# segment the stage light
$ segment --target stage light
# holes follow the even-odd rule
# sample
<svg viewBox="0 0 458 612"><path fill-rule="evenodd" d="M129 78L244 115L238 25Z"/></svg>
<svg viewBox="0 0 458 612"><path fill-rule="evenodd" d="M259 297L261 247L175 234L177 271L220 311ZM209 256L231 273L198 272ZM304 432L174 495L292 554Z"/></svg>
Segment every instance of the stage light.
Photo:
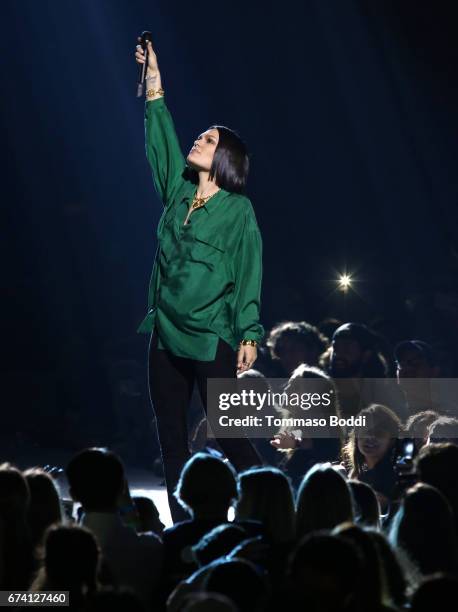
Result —
<svg viewBox="0 0 458 612"><path fill-rule="evenodd" d="M349 290L351 286L352 280L351 276L346 274L344 274L339 277L338 282L338 286L339 290L345 293Z"/></svg>

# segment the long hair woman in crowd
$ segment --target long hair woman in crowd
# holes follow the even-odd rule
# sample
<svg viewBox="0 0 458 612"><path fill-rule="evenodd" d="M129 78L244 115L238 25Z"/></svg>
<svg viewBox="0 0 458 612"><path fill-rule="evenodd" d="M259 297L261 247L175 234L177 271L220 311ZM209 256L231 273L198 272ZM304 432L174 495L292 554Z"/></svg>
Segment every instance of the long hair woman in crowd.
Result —
<svg viewBox="0 0 458 612"><path fill-rule="evenodd" d="M336 469L329 464L318 464L308 471L301 484L297 495L296 506L296 537L299 538L314 531L325 529L332 529L342 523L354 521L354 511L351 493L348 485L343 475Z"/></svg>
<svg viewBox="0 0 458 612"><path fill-rule="evenodd" d="M33 546L27 519L27 515L30 502L30 492L26 480L20 471L8 463L0 464L0 590L27 590L34 569Z"/></svg>
<svg viewBox="0 0 458 612"><path fill-rule="evenodd" d="M382 510L386 510L395 492L397 478L394 464L396 456L398 442L403 431L403 426L398 416L388 407L376 403L358 412L358 416L365 417L366 426L356 427L350 432L348 441L343 450L343 455L350 478L356 479L371 485L377 494Z"/></svg>
<svg viewBox="0 0 458 612"><path fill-rule="evenodd" d="M40 468L30 468L23 473L27 481L30 493L30 501L28 509L28 522L31 532L32 542L34 547L41 543L42 538L47 528L53 524L62 522L64 518L64 514L59 495L56 483L50 474Z"/></svg>
<svg viewBox="0 0 458 612"><path fill-rule="evenodd" d="M295 517L294 498L290 483L284 473L276 468L268 467L262 468L253 468L240 474L238 481L239 498L236 505L236 519L242 522L246 520L259 521L264 527L268 536L273 544L290 544L294 538L295 530Z"/></svg>
<svg viewBox="0 0 458 612"><path fill-rule="evenodd" d="M338 461L345 434L344 429L338 426L333 427L321 426L309 430L291 427L281 429L271 442L273 447L285 454L279 465L288 475L291 479L296 490L305 474L317 462ZM336 388L331 378L321 369L302 364L295 369L284 390L285 395L290 397L294 394L300 397L312 391L329 396L329 403L320 402L322 405L305 410L298 406L289 405L288 409L278 408L281 418L306 418L325 419L329 424L329 416L341 417Z"/></svg>
<svg viewBox="0 0 458 612"><path fill-rule="evenodd" d="M34 592L47 591L69 591L69 596L71 609L77 610L82 607L87 597L91 596L98 588L97 576L99 567L100 552L94 536L88 529L74 525L70 526L54 525L47 529L42 548L39 552L41 559L41 566L30 590Z"/></svg>
<svg viewBox="0 0 458 612"><path fill-rule="evenodd" d="M224 126L214 125L198 135L186 158L182 154L171 116L164 101L164 94L156 53L148 41L147 56L139 44L135 53L137 64L147 63L145 124L147 157L153 171L155 186L164 206L157 233L159 243L150 283L147 314L137 331L150 334L149 363L149 387L156 418L171 513L175 522L188 518L172 495L183 465L189 457L187 425L187 411L195 381L206 410L208 378L236 378L236 373L250 369L257 358L257 346L264 332L259 320L262 267L262 241L252 204L244 194L250 163L245 145L237 134ZM219 444L236 469L245 469L261 463L259 456L246 436L220 439Z"/></svg>
<svg viewBox="0 0 458 612"><path fill-rule="evenodd" d="M407 554L408 558L420 571L422 575L428 575L439 572L450 573L456 573L458 569L458 544L453 515L451 508L445 497L435 488L422 483L418 483L408 490L392 522L390 529L390 539L393 546L401 549Z"/></svg>

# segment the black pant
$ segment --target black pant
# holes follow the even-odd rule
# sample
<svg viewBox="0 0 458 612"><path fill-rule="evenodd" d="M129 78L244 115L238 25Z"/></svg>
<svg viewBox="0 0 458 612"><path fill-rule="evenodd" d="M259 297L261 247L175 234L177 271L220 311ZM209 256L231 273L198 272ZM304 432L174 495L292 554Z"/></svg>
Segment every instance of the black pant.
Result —
<svg viewBox="0 0 458 612"><path fill-rule="evenodd" d="M190 518L172 495L183 466L190 456L188 441L187 412L195 381L196 383L206 412L207 409L207 378L236 378L236 355L231 346L220 339L214 361L200 361L175 356L166 350L158 349L158 337L155 330L151 337L149 349L149 391L155 414L171 514L174 522ZM247 438L219 438L218 443L236 470L242 470L263 463L259 455Z"/></svg>

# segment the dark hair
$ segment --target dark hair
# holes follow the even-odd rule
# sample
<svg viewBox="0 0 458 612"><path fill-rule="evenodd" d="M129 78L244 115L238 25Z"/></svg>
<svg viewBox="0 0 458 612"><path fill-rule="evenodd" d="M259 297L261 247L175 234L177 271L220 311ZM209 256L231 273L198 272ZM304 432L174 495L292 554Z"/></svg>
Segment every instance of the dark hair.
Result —
<svg viewBox="0 0 458 612"><path fill-rule="evenodd" d="M41 540L47 527L53 524L62 522L63 514L58 490L54 480L51 475L40 468L30 468L24 472L24 476L28 484L30 492L30 504L28 510L28 521L34 546L38 544Z"/></svg>
<svg viewBox="0 0 458 612"><path fill-rule="evenodd" d="M247 520L258 521L263 524L268 535L274 543L287 542L294 538L295 509L293 493L289 479L281 470L270 466L263 467L253 467L239 474L238 482L239 498L236 509L236 517L240 520Z"/></svg>
<svg viewBox="0 0 458 612"><path fill-rule="evenodd" d="M219 137L209 174L209 179L214 179L216 184L221 188L229 192L238 193L242 193L245 191L249 170L249 161L248 152L245 144L238 134L232 130L222 125L212 125L209 129L218 129ZM185 176L193 182L197 183L197 172L188 166L185 171Z"/></svg>
<svg viewBox="0 0 458 612"><path fill-rule="evenodd" d="M443 494L432 486L422 483L418 483L408 490L397 513L393 519L390 532L390 538L393 545L402 547L424 575L432 574L441 571L454 573L457 568L457 542L453 516L451 508Z"/></svg>
<svg viewBox="0 0 458 612"><path fill-rule="evenodd" d="M270 331L266 343L270 350L272 359L278 359L277 347L282 338L287 337L293 337L298 339L305 347L316 350L318 355L325 351L329 344L329 340L320 332L318 328L305 321L284 321L275 325Z"/></svg>
<svg viewBox="0 0 458 612"><path fill-rule="evenodd" d="M210 566L209 571L204 580L204 590L210 592L215 592L226 596L233 601L240 612L260 612L265 609L266 600L268 593L268 584L266 578L258 568L250 561L243 559L224 559L224 558Z"/></svg>
<svg viewBox="0 0 458 612"><path fill-rule="evenodd" d="M304 477L297 494L296 535L300 537L317 530L326 529L332 529L340 524L354 519L354 511L350 490L345 477L329 464L318 464L310 469Z"/></svg>
<svg viewBox="0 0 458 612"><path fill-rule="evenodd" d="M124 482L124 469L121 460L112 452L103 448L90 448L80 452L71 459L66 469L66 473L72 496L75 500L80 502L85 510L97 509L103 507L115 506L119 495L121 494Z"/></svg>
<svg viewBox="0 0 458 612"><path fill-rule="evenodd" d="M175 492L175 496L182 506L193 511L202 509L213 510L218 513L229 508L231 502L237 498L236 474L231 464L225 462L221 459L205 453L201 452L191 457L184 466Z"/></svg>
<svg viewBox="0 0 458 612"><path fill-rule="evenodd" d="M304 601L307 601L307 609L313 610L328 609L333 605L333 609L338 609L337 604L344 602L354 604L358 603L359 578L362 566L362 561L360 553L354 543L337 536L324 532L316 532L304 537L290 556L286 572L287 583L291 594L291 607L298 606L297 609L303 609Z"/></svg>
<svg viewBox="0 0 458 612"><path fill-rule="evenodd" d="M94 535L86 528L75 525L68 526L60 525L52 525L45 533L43 546L37 551L42 565L30 589L33 592L48 590L68 590L74 609L81 609L84 602L85 594L89 595L97 589L97 575L100 552Z"/></svg>
<svg viewBox="0 0 458 612"><path fill-rule="evenodd" d="M192 548L193 555L201 567L207 565L213 561L228 554L239 544L248 538L247 532L241 526L231 523L227 523L219 525L204 535Z"/></svg>
<svg viewBox="0 0 458 612"><path fill-rule="evenodd" d="M218 125L213 125L208 129L217 129L219 133L219 140L215 151L213 160L209 175L210 180L214 178L217 185L223 189L230 192L241 193L245 191L249 170L249 159L246 146L238 134L232 130L224 126Z"/></svg>
<svg viewBox="0 0 458 612"><path fill-rule="evenodd" d="M351 491L355 507L355 519L357 524L365 526L370 526L376 528L380 528L380 508L378 500L372 487L367 483L356 480L349 480L347 481Z"/></svg>
<svg viewBox="0 0 458 612"><path fill-rule="evenodd" d="M0 532L1 536L0 555L0 564L3 570L1 578L2 589L17 589L26 590L30 582L30 578L33 567L33 549L29 534L29 530L27 522L27 512L30 502L30 492L27 481L20 470L8 463L0 464Z"/></svg>
<svg viewBox="0 0 458 612"><path fill-rule="evenodd" d="M403 426L401 421L397 415L388 407L380 404L373 404L363 409L356 416L365 416L367 421L367 430L376 428L389 434L393 440L392 447L386 452L394 452L397 439L403 431ZM355 429L350 432L348 440L342 451L343 458L350 472L350 477L358 479L362 474L364 469L365 459L358 447Z"/></svg>
<svg viewBox="0 0 458 612"><path fill-rule="evenodd" d="M438 444L430 444L422 448L416 458L415 465L421 482L428 484L436 488L446 497L452 508L455 519L455 524L458 533L458 446L451 443L440 443Z"/></svg>
<svg viewBox="0 0 458 612"><path fill-rule="evenodd" d="M58 585L84 583L91 587L95 588L96 576L99 558L99 549L94 535L86 528L76 525L55 525L48 528L45 537L45 556L43 560L47 577L51 583Z"/></svg>
<svg viewBox="0 0 458 612"><path fill-rule="evenodd" d="M307 381L320 381L320 392L324 392L328 393L330 400L329 406L320 406L324 416L325 411L327 416L336 416L341 419L341 410L338 396L338 392L334 381L325 371L318 367L312 366L302 363L296 367L289 378L287 383L284 389L285 393L299 393L307 391ZM339 426L339 438L343 443L343 431Z"/></svg>
<svg viewBox="0 0 458 612"><path fill-rule="evenodd" d="M375 610L382 604L383 596L382 567L381 560L378 549L375 542L367 532L360 527L350 523L346 523L334 529L332 533L339 536L343 539L352 543L358 550L363 560L360 576L361 580L361 594L366 606L370 610Z"/></svg>
<svg viewBox="0 0 458 612"><path fill-rule="evenodd" d="M408 584L404 574L404 570L397 555L384 534L372 529L366 529L367 533L371 536L378 549L378 553L382 563L383 581L386 594L393 605L401 608L405 605L407 598L407 590Z"/></svg>

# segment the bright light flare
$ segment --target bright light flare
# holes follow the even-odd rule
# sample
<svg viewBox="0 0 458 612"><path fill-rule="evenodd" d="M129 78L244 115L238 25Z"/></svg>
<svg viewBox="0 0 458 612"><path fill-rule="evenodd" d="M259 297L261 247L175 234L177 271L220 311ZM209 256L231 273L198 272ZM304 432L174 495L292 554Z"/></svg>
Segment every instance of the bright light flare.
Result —
<svg viewBox="0 0 458 612"><path fill-rule="evenodd" d="M351 288L352 282L352 277L347 274L343 274L339 277L338 282L338 286L339 290L345 293Z"/></svg>

